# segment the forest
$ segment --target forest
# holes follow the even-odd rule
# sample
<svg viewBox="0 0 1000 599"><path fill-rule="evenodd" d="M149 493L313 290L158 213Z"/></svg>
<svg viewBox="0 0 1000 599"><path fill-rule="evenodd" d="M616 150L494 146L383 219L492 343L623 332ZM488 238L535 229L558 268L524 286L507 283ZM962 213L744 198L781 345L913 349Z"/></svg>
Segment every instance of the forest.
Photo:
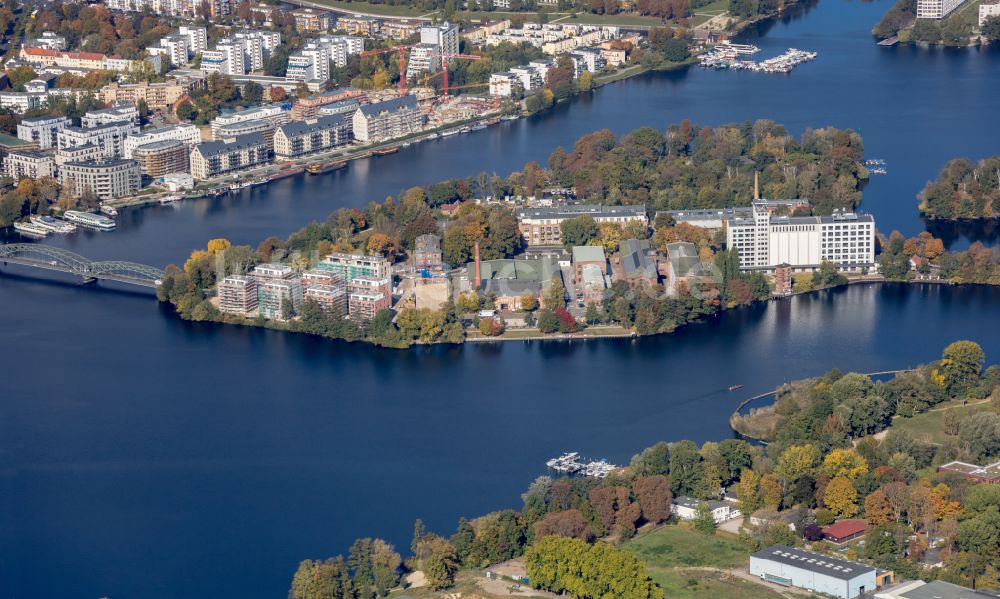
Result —
<svg viewBox="0 0 1000 599"><path fill-rule="evenodd" d="M929 218L948 220L994 218L1000 217L1000 156L993 156L975 163L967 159L955 159L948 162L939 173L938 178L928 183L918 196L920 212Z"/></svg>
<svg viewBox="0 0 1000 599"><path fill-rule="evenodd" d="M460 571L481 569L523 555L532 586L582 599L618 596L642 599L663 597L663 591L649 579L646 565L626 543L641 530L685 525L704 535L707 543L716 533L716 524L703 503L691 522L681 523L670 513L674 498L718 499L723 488L735 491L736 503L744 515L756 514L760 524L745 523L738 540L747 554L772 544L809 545L814 551L833 552L839 548L823 540L822 527L842 518L862 518L870 528L864 544L851 545L837 555L895 571L897 579L936 578L981 589L999 587L1000 485L981 484L935 467L955 459L984 463L1000 458L1000 368L993 366L984 370L985 356L976 342L957 341L943 350L941 359L886 381L874 381L865 375L835 371L815 379L799 381L779 388L768 446L732 439L698 445L690 441L660 442L634 455L627 467L611 472L607 478L540 476L526 488L520 510L503 510L469 520L461 519L452 535L432 534L417 520L408 558L402 559L389 548L377 562L399 565L396 575L422 569L433 589L449 589ZM349 557L303 562L293 577L290 599L350 598L386 596L373 586L373 568L365 548L381 542L363 538L352 547ZM913 435L898 423L943 408L945 443L932 444ZM938 539L943 568L926 567L922 561L932 537ZM302 592L306 580L324 584L323 592ZM383 568L381 578L390 582L394 576ZM888 435L875 436L892 422Z"/></svg>

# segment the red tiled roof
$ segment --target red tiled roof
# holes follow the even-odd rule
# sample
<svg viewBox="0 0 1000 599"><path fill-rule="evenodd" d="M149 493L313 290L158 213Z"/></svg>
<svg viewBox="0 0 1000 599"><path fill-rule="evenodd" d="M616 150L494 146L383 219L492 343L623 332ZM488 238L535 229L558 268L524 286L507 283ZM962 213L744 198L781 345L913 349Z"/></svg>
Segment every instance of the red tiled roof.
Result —
<svg viewBox="0 0 1000 599"><path fill-rule="evenodd" d="M846 538L864 532L867 527L867 523L863 520L843 520L822 529L824 535L835 539Z"/></svg>
<svg viewBox="0 0 1000 599"><path fill-rule="evenodd" d="M64 56L70 58L89 60L103 60L106 56L100 53L84 52L65 52L47 49L46 48L24 47L23 52L30 55L51 57Z"/></svg>

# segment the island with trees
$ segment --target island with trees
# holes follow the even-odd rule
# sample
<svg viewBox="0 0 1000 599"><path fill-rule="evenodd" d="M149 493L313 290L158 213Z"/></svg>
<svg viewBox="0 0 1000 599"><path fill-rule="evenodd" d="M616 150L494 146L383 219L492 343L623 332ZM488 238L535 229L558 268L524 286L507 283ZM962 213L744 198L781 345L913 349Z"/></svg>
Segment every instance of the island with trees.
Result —
<svg viewBox="0 0 1000 599"><path fill-rule="evenodd" d="M945 220L1000 219L1000 156L992 156L976 163L964 158L951 160L941 170L937 179L928 183L918 196L920 212L927 218Z"/></svg>
<svg viewBox="0 0 1000 599"><path fill-rule="evenodd" d="M158 289L159 299L170 302L184 319L268 327L390 347L407 347L416 343L461 343L469 333L493 337L504 334L503 322L482 322L480 311L493 309L494 298L486 293L455 294L436 309L404 306L382 311L367 321L344 318L342 314L326 313L314 302L305 301L297 313L276 321L220 313L214 287L226 276L241 275L259 263L282 262L301 272L309 269L331 252L385 256L392 263L406 262L419 235L440 235L443 262L461 270L472 258L477 243L483 261L521 255L525 248L513 208L551 189L570 189L589 203L644 205L648 215L667 209L745 206L751 199L755 173L759 173L761 189L772 197L809 197L816 214L828 214L838 208L853 209L860 201L862 184L866 177L861 138L852 131L832 129L807 130L797 139L771 120L704 128L686 121L663 132L646 127L617 138L607 129L581 137L570 150L556 148L544 168L535 161L505 178L484 174L401 191L398 197L370 203L363 209L339 209L323 222L313 222L285 239L270 237L255 247L233 245L221 238L192 253L182 267L169 265ZM543 296L521 302L526 319L538 334L579 334L589 328L619 335L662 334L725 309L771 298L770 280L760 273L740 271L737 251L725 248L723 235L660 216L649 226L598 224L588 215L563 222L565 245L601 245L611 255L625 239L646 240L664 256L668 245L679 240L694 244L709 274L669 295L661 283L637 294L624 281L613 282L599 303L591 303L581 317L570 315L559 276ZM831 264L814 273L796 276L796 291L812 290L847 283ZM519 199L510 203L488 200L506 197Z"/></svg>
<svg viewBox="0 0 1000 599"><path fill-rule="evenodd" d="M978 2L968 2L943 19L917 19L917 0L897 0L872 30L872 34L880 41L896 37L902 44L907 42L958 47L963 47L980 43L992 43L1000 40L1000 17L989 17L980 28L978 17Z"/></svg>
<svg viewBox="0 0 1000 599"><path fill-rule="evenodd" d="M585 476L538 477L527 487L521 508L503 510L459 522L451 535L433 534L418 519L406 559L381 540L359 539L346 557L302 561L292 579L290 599L348 598L386 596L395 585L414 597L440 597L442 591L484 594L481 586L491 575L519 567L525 577L506 581L576 598L624 597L637 599L698 596L775 598L780 596L752 581L731 576L732 569L745 569L749 553L774 544L802 547L895 572L896 579L938 579L976 588L998 588L1000 563L1000 487L965 476L947 467L956 460L983 465L1000 460L1000 367L986 367L982 349L972 341L958 341L945 348L940 359L887 380L837 371L780 387L774 405L758 412L750 431L770 441L766 446L732 438L698 445L691 441L659 442L634 456L627 467L614 470L604 479ZM823 527L845 519L865 522L865 541L837 544L825 539ZM720 530L705 502L719 499L723 491L743 518L735 522L739 532ZM680 522L672 506L679 497L700 501L693 517Z"/></svg>

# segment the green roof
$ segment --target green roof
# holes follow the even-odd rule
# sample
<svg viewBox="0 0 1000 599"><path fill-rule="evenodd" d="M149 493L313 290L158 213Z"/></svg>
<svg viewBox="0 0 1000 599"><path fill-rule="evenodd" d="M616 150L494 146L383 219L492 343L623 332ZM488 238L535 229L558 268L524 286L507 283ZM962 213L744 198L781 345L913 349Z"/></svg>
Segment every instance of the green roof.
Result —
<svg viewBox="0 0 1000 599"><path fill-rule="evenodd" d="M574 246L572 249L572 258L574 263L583 262L603 262L606 260L603 246L594 246L588 245L586 246Z"/></svg>
<svg viewBox="0 0 1000 599"><path fill-rule="evenodd" d="M30 143L26 141L10 135L0 133L0 145L7 146L19 146L30 145Z"/></svg>

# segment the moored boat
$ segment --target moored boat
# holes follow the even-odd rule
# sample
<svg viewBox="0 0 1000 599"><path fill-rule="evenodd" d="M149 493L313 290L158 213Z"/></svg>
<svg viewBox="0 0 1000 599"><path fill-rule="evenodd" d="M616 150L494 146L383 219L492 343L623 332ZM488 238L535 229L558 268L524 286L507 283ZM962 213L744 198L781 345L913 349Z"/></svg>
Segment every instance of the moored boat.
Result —
<svg viewBox="0 0 1000 599"><path fill-rule="evenodd" d="M76 231L77 227L70 223L48 216L31 215L30 219L32 224L52 232L61 234L70 233Z"/></svg>
<svg viewBox="0 0 1000 599"><path fill-rule="evenodd" d="M67 210L63 215L64 219L73 223L100 230L111 230L115 229L116 225L115 221L103 215L89 212L71 210Z"/></svg>
<svg viewBox="0 0 1000 599"><path fill-rule="evenodd" d="M38 225L28 222L15 222L13 225L14 229L19 233L29 236L38 237L45 237L51 232L47 229Z"/></svg>
<svg viewBox="0 0 1000 599"><path fill-rule="evenodd" d="M382 148L373 151L373 154L380 156L392 154L398 152L399 148L395 146L392 147Z"/></svg>
<svg viewBox="0 0 1000 599"><path fill-rule="evenodd" d="M323 164L324 163L316 163L310 164L307 168L307 173L314 175L322 174L341 169L347 166L349 162L342 160Z"/></svg>
<svg viewBox="0 0 1000 599"><path fill-rule="evenodd" d="M116 208L112 206L105 204L100 205L100 212L108 216L113 218L118 216L118 212Z"/></svg>
<svg viewBox="0 0 1000 599"><path fill-rule="evenodd" d="M160 203L164 205L173 203L182 200L183 196L175 194L174 195L170 195L160 198Z"/></svg>

